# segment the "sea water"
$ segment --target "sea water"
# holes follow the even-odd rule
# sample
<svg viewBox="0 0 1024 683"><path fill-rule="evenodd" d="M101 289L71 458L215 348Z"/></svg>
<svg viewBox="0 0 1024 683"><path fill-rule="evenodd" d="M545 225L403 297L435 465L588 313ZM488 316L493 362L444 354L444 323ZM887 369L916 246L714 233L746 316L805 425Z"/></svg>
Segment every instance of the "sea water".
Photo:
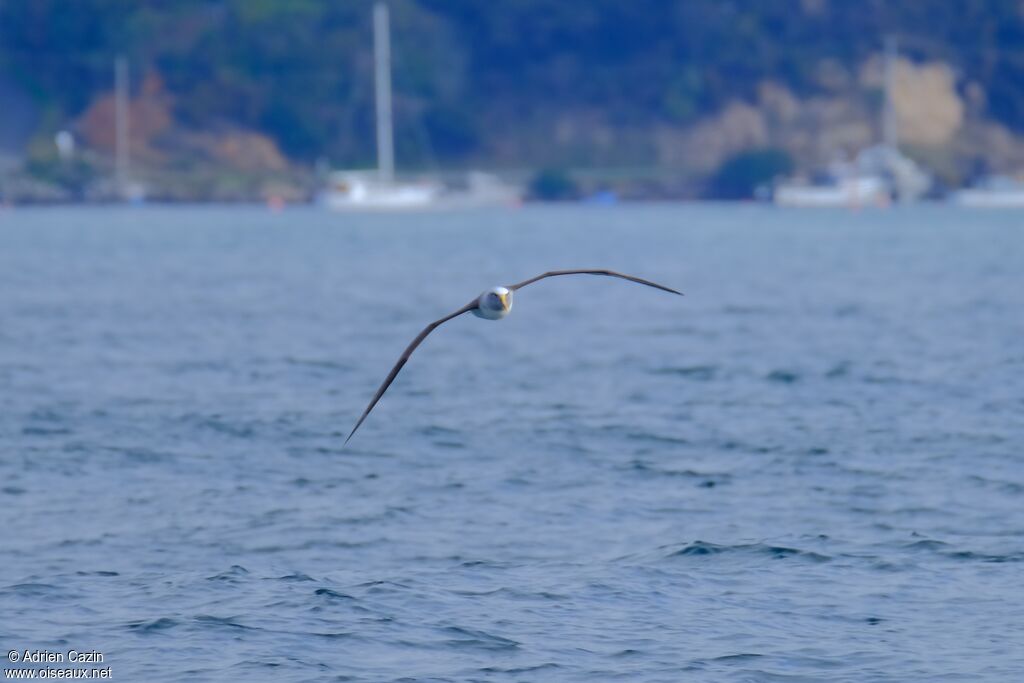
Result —
<svg viewBox="0 0 1024 683"><path fill-rule="evenodd" d="M4 652L62 654L65 662L23 666L105 668L119 681L271 680L276 681L1015 681L1024 677L1024 212L973 212L944 207L803 211L756 206L639 205L359 216L306 209L131 207L3 210L0 220L0 638ZM461 316L432 333L346 448L343 439L401 352L420 329L492 287L563 268L613 268L682 289L682 298L619 280L587 276L543 280L517 292L512 314L500 323ZM71 651L101 653L102 663L69 663Z"/></svg>

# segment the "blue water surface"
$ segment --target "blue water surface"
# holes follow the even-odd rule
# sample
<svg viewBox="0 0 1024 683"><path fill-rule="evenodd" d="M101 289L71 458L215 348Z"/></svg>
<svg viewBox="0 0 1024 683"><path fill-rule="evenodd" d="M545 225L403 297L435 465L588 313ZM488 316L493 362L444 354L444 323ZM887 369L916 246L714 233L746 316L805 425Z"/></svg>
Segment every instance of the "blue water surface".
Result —
<svg viewBox="0 0 1024 683"><path fill-rule="evenodd" d="M1024 214L924 207L871 211L788 211L762 207L648 205L358 216L299 209L133 207L4 210L0 215L0 640L6 650L99 651L119 681L1024 681ZM519 291L512 314L500 323L462 316L431 335L346 449L343 440L401 350L429 322L461 306L487 287L571 267L608 267L685 290L684 299L607 277L552 278Z"/></svg>

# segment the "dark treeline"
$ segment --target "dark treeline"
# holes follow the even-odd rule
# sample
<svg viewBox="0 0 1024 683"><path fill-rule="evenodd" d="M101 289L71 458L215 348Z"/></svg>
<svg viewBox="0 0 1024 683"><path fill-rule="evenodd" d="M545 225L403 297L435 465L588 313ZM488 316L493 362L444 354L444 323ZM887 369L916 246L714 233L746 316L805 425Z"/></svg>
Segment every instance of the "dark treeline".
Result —
<svg viewBox="0 0 1024 683"><path fill-rule="evenodd" d="M822 89L821 64L827 61L853 73L864 60L880 51L884 35L897 34L902 52L915 59L941 59L984 88L989 116L1019 132L1024 128L1024 10L1018 0L941 0L922 2L879 0L591 0L582 3L545 0L395 0L391 2L397 135L401 151L411 162L515 161L515 136L545 129L557 116L597 115L610 126L636 126L655 121L685 125L733 100L751 97L760 82L769 78L804 96ZM183 127L241 126L268 134L293 160L310 161L322 156L355 164L372 157L372 51L369 0L182 0L178 1L88 0L4 0L0 5L0 66L35 97L52 122L73 120L99 95L111 89L111 60L121 52L130 58L136 85L146 74L156 74L171 102L176 123Z"/></svg>

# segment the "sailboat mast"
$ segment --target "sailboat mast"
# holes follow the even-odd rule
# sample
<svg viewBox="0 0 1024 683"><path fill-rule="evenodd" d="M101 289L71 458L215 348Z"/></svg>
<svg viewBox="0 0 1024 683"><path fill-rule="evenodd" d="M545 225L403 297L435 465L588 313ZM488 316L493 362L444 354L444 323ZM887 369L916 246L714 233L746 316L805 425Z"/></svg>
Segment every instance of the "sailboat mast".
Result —
<svg viewBox="0 0 1024 683"><path fill-rule="evenodd" d="M895 149L898 145L898 131L894 101L895 83L895 69L897 54L897 38L893 35L887 35L885 41L884 82L883 136L883 141L886 146Z"/></svg>
<svg viewBox="0 0 1024 683"><path fill-rule="evenodd" d="M115 60L114 68L115 84L115 167L117 191L121 198L126 197L128 182L129 143L128 75L128 65L125 56L118 56Z"/></svg>
<svg viewBox="0 0 1024 683"><path fill-rule="evenodd" d="M390 64L389 17L387 5L383 2L377 2L374 7L374 40L376 116L378 171L380 181L387 184L392 183L394 175L394 162Z"/></svg>

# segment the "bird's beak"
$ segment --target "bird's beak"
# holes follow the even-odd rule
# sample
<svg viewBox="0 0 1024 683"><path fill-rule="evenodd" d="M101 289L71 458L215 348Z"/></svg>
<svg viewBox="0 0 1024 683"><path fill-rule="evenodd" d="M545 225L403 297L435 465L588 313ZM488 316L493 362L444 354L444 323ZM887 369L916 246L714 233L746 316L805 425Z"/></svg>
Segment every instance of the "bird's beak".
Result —
<svg viewBox="0 0 1024 683"><path fill-rule="evenodd" d="M508 294L498 294L499 298L505 311L509 310L508 298Z"/></svg>

